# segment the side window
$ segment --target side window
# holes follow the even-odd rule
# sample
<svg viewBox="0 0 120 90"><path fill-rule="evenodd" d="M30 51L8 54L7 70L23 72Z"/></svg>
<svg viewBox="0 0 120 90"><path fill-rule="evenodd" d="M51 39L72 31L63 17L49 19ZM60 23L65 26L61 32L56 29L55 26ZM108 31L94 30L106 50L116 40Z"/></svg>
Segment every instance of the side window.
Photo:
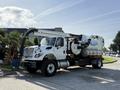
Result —
<svg viewBox="0 0 120 90"><path fill-rule="evenodd" d="M57 39L55 47L56 46L62 46L60 47L64 46L64 39L60 37L58 38Z"/></svg>

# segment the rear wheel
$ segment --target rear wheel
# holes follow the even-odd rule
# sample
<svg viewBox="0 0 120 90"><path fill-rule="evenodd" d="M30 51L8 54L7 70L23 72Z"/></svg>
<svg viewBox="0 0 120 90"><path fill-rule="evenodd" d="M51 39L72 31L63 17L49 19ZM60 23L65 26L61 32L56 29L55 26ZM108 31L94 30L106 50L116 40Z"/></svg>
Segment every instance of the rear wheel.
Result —
<svg viewBox="0 0 120 90"><path fill-rule="evenodd" d="M44 61L43 61L41 69L42 74L45 76L51 76L55 75L57 69L57 65L55 61L51 60L46 60Z"/></svg>
<svg viewBox="0 0 120 90"><path fill-rule="evenodd" d="M97 59L96 62L97 63L92 64L92 67L96 69L101 69L101 68L103 65L103 63L101 59Z"/></svg>

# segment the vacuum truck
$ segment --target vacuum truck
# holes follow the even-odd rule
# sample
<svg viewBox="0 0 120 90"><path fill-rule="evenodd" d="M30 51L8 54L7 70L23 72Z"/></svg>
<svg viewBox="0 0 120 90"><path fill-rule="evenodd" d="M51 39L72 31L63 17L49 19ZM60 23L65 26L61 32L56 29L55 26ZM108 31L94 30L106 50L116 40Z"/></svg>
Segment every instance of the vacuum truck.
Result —
<svg viewBox="0 0 120 90"><path fill-rule="evenodd" d="M61 68L67 68L70 66L79 66L84 67L87 65L92 65L92 67L96 69L100 69L103 66L102 57L103 52L102 51L104 44L104 39L101 37L97 35L94 35L88 36L80 34L80 35L65 33L64 32L62 29L63 28L55 28L51 29L36 29L33 35L36 36L39 42L39 44L37 45L26 47L24 48L24 52L22 58L22 60L28 72L33 73L37 71L37 70L41 70L41 73L46 76L51 76L55 75L56 71Z"/></svg>

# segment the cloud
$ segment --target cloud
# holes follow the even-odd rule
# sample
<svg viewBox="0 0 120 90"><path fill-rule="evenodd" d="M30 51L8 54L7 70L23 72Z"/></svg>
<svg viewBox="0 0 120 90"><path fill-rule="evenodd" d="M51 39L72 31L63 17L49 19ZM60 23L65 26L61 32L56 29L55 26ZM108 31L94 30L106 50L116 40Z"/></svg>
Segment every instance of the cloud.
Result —
<svg viewBox="0 0 120 90"><path fill-rule="evenodd" d="M42 12L35 17L35 19L44 17L54 13L60 12L61 11L72 7L76 5L85 1L87 0L72 0L74 1L70 1L62 3L58 5L52 7Z"/></svg>
<svg viewBox="0 0 120 90"><path fill-rule="evenodd" d="M34 27L36 24L36 22L33 18L34 16L30 10L29 12L29 10L17 7L13 7L12 6L8 7L0 7L0 27L14 27L19 28L23 27L21 28L28 27Z"/></svg>
<svg viewBox="0 0 120 90"><path fill-rule="evenodd" d="M71 24L75 24L80 23L78 24L86 22L100 18L104 17L105 16L112 15L110 14L120 13L120 10L113 10L115 11L108 12L95 16L84 19L77 22Z"/></svg>

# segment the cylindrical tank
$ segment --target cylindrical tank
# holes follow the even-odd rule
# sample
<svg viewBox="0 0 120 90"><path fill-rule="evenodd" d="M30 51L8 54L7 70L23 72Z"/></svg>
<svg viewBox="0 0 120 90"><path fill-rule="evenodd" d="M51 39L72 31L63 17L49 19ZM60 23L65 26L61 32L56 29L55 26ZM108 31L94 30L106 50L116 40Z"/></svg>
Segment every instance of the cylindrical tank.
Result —
<svg viewBox="0 0 120 90"><path fill-rule="evenodd" d="M94 35L92 35L91 37L90 35L91 42L90 40L89 46L84 49L82 53L83 56L88 56L101 55L103 54L102 50L104 46L104 39L102 37Z"/></svg>
<svg viewBox="0 0 120 90"><path fill-rule="evenodd" d="M92 36L94 35L90 36L91 41L90 42L89 47L88 45L87 49L91 49L94 50L92 49L97 50L102 50L104 45L104 39L102 37L98 36Z"/></svg>
<svg viewBox="0 0 120 90"><path fill-rule="evenodd" d="M73 54L78 55L81 53L83 56L94 55L102 55L102 51L104 44L104 39L102 37L95 35L90 36L90 37L84 35L80 35L78 36L74 39L70 42L72 42L71 45L71 50Z"/></svg>
<svg viewBox="0 0 120 90"><path fill-rule="evenodd" d="M65 68L69 66L70 66L70 64L68 60L59 60L58 63L58 68Z"/></svg>

